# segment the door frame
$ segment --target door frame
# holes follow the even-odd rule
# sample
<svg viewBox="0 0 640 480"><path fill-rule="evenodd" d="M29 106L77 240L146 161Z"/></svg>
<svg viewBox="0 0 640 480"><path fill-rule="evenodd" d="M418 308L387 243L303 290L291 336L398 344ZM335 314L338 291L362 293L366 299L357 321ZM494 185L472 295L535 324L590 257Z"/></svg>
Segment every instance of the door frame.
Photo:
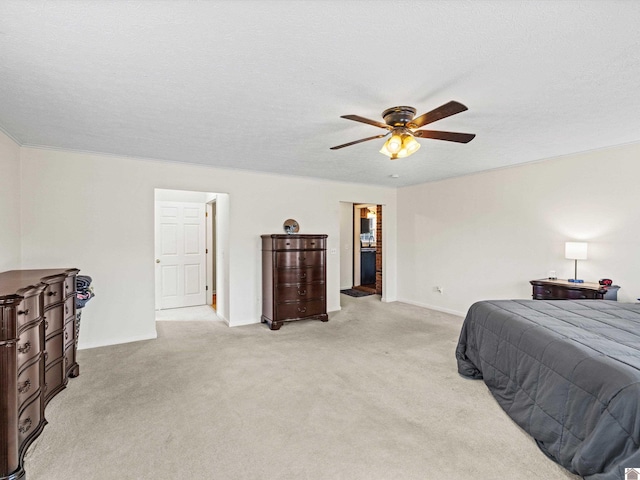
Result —
<svg viewBox="0 0 640 480"><path fill-rule="evenodd" d="M216 228L217 238L215 252L209 252L216 258L216 272L217 314L219 318L229 325L229 269L228 260L230 217L230 194L221 192L192 191L166 187L155 187L154 192L154 207L151 218L154 228L153 248L155 253L155 202L165 200L188 201L199 198L202 204L216 200ZM155 310L159 310L159 285L154 274ZM155 269L155 255L152 261Z"/></svg>

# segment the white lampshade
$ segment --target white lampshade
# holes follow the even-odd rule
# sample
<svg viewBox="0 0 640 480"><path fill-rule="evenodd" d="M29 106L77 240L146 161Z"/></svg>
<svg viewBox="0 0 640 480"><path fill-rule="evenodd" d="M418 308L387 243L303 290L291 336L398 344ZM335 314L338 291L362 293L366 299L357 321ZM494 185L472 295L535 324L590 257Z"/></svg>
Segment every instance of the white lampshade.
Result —
<svg viewBox="0 0 640 480"><path fill-rule="evenodd" d="M578 260L587 260L587 250L588 244L585 242L565 242L565 258L569 259Z"/></svg>

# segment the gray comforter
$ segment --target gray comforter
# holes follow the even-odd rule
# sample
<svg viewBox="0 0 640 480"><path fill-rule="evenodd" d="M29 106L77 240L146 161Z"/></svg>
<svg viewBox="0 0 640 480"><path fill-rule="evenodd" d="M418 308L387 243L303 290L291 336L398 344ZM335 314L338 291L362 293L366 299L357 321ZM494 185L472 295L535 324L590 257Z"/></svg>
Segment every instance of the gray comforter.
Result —
<svg viewBox="0 0 640 480"><path fill-rule="evenodd" d="M532 435L545 454L572 472L591 480L619 480L624 478L624 467L640 467L640 305L598 300L584 300L576 301L504 300L478 302L471 306L464 322L456 352L459 373L467 377L483 379L496 400L515 422Z"/></svg>

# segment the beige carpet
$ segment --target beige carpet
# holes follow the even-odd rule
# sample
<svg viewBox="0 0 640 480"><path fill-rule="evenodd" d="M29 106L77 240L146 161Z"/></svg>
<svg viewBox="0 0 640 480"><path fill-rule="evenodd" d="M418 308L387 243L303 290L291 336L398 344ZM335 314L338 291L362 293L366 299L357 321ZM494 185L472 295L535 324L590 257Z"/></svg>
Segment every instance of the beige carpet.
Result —
<svg viewBox="0 0 640 480"><path fill-rule="evenodd" d="M201 479L225 480L270 479L352 480L472 478L476 480L575 479L543 455L531 439L504 414L481 381L464 380L457 374L454 351L462 320L457 317L399 303L382 304L377 296L354 298L341 295L342 311L331 315L328 324L317 321L287 323L278 331L270 331L263 325L229 328L222 322L158 322L158 340L79 351L81 377L70 380L68 387L49 404L46 415L50 423L29 450L25 464L28 480ZM82 321L88 321L91 311L87 308Z"/></svg>

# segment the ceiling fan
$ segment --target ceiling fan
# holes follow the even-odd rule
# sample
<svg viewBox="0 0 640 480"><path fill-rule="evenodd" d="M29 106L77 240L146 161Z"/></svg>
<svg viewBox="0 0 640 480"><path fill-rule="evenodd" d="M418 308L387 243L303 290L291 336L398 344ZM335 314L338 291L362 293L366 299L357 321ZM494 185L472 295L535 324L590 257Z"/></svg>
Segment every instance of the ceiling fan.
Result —
<svg viewBox="0 0 640 480"><path fill-rule="evenodd" d="M335 150L367 141L385 137L391 133L391 137L387 140L380 151L392 159L403 158L415 153L421 146L414 138L426 138L463 143L468 143L474 138L475 134L431 130L416 130L423 126L469 109L466 106L456 101L451 101L431 111L414 118L417 109L409 106L398 106L387 109L382 114L385 123L369 119L356 115L343 115L342 118L368 124L388 130L387 133L361 139L329 148Z"/></svg>

